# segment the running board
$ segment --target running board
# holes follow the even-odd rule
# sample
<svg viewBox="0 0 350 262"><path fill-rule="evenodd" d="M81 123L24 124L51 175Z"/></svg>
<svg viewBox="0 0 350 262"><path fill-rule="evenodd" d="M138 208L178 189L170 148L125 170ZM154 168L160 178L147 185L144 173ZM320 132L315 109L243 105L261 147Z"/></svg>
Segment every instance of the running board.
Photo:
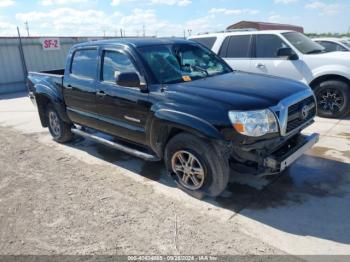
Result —
<svg viewBox="0 0 350 262"><path fill-rule="evenodd" d="M139 158L149 161L158 161L160 160L157 156L140 151L114 142L98 136L93 134L91 134L75 128L72 128L71 131L75 134L83 137L88 138L97 142L113 148L124 152Z"/></svg>

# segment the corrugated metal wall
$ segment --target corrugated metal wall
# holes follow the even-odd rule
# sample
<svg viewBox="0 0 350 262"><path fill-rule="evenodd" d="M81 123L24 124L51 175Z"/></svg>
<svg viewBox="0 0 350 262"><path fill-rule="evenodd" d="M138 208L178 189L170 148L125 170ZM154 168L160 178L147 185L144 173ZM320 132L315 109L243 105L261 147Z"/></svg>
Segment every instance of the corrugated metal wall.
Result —
<svg viewBox="0 0 350 262"><path fill-rule="evenodd" d="M64 68L67 54L71 46L77 43L87 41L92 38L60 37L60 50L56 50L44 51L41 45L40 38L30 37L32 38L22 38L23 51L28 72L29 71L38 71L56 69ZM0 93L8 93L26 90L25 83L25 74L22 65L19 46L19 42L17 38L12 38L0 37Z"/></svg>

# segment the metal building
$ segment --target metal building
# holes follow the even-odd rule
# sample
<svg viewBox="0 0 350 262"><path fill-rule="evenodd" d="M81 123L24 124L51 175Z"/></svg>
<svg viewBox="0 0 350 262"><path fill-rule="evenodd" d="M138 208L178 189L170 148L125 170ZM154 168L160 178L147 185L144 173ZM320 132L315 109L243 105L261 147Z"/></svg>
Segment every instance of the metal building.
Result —
<svg viewBox="0 0 350 262"><path fill-rule="evenodd" d="M30 71L37 71L64 68L65 64L66 56L71 46L77 43L97 39L93 37L57 37L59 43L58 48L44 48L43 43L44 37L26 37L22 38L23 56L21 56L21 50L18 37L0 37L0 94L4 93L8 93L26 90L25 84L26 74L25 70Z"/></svg>
<svg viewBox="0 0 350 262"><path fill-rule="evenodd" d="M266 22L246 21L241 21L239 22L231 25L227 27L228 30L233 29L246 29L248 28L260 30L292 30L303 33L304 31L303 27L294 25L284 24L272 23Z"/></svg>

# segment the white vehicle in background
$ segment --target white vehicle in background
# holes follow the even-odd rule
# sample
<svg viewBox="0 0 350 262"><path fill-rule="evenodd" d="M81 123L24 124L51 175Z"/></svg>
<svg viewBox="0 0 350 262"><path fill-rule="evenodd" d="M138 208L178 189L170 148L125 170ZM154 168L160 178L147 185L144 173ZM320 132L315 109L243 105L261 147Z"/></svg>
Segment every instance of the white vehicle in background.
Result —
<svg viewBox="0 0 350 262"><path fill-rule="evenodd" d="M325 48L325 51L330 52L340 51L345 52L349 52L350 50L350 41L344 38L313 38L312 40L321 45Z"/></svg>
<svg viewBox="0 0 350 262"><path fill-rule="evenodd" d="M341 117L350 112L350 52L325 52L323 47L301 33L293 31L281 30L268 30L264 31L250 30L238 30L234 31L204 34L190 37L190 39L200 43L205 46L211 49L222 57L233 69L243 71L289 78L307 83L314 91L317 101L318 112L319 116L335 118Z"/></svg>

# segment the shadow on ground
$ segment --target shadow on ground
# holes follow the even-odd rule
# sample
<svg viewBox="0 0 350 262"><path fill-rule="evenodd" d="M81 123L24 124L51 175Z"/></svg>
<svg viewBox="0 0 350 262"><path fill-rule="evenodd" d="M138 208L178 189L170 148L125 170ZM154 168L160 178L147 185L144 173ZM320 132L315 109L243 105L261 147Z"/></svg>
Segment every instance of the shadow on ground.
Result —
<svg viewBox="0 0 350 262"><path fill-rule="evenodd" d="M309 236L350 244L350 165L318 156L305 155L281 175L262 178L251 177L244 175L237 175L229 185L223 195L214 199L210 198L203 200L212 204L235 212L280 230L298 235ZM145 178L156 181L170 187L176 187L175 183L167 176L162 162L147 162L99 144L80 138L68 145L84 151L94 156L136 173Z"/></svg>

